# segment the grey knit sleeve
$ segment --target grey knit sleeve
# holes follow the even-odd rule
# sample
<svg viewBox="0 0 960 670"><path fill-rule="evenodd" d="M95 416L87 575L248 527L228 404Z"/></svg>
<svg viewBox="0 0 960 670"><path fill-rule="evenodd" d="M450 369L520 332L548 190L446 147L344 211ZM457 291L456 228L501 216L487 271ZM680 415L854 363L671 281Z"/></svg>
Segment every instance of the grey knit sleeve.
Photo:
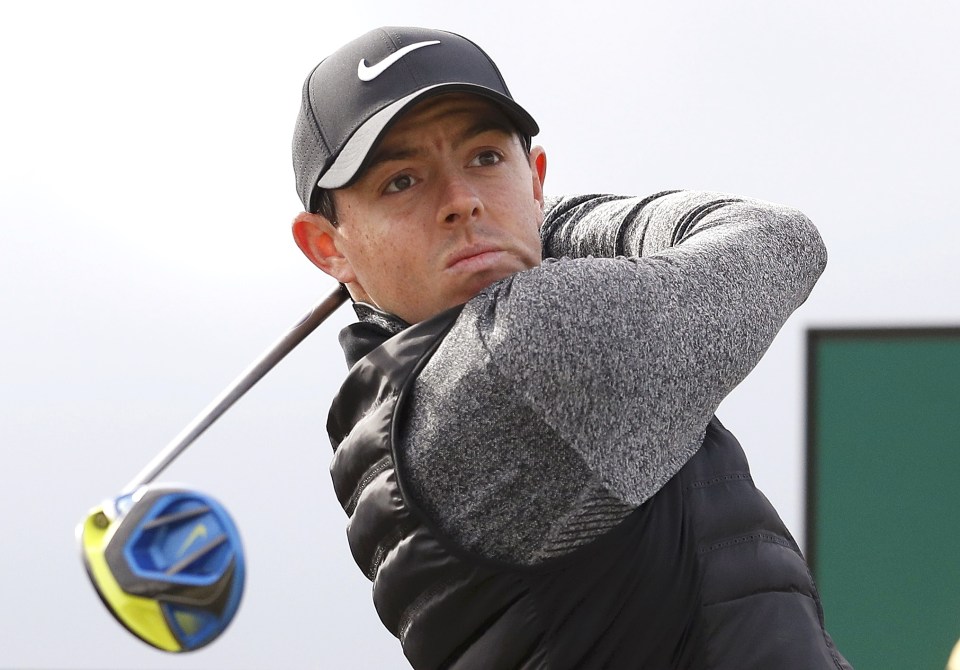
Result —
<svg viewBox="0 0 960 670"><path fill-rule="evenodd" d="M697 449L707 423L722 400L754 367L790 314L805 300L826 264L826 251L814 226L797 210L779 205L709 193L672 192L645 199L590 197L559 201L549 209L544 224L545 254L555 256L600 254L630 258L563 258L494 286L487 291L479 327L491 359L554 432L570 444L620 499L639 505L659 489Z"/></svg>

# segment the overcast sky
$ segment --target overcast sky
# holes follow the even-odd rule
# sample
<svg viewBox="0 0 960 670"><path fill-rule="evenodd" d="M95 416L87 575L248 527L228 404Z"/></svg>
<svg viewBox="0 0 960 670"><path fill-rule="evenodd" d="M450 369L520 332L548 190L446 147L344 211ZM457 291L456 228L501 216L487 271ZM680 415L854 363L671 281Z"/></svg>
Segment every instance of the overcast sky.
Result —
<svg viewBox="0 0 960 670"><path fill-rule="evenodd" d="M322 327L184 455L162 478L213 493L231 510L245 541L249 569L245 601L226 635L205 650L177 657L155 651L124 632L101 605L82 570L73 528L98 501L114 494L241 370L332 287L299 253L288 231L299 208L288 152L303 78L323 56L364 31L382 25L429 25L462 33L481 44L500 66L515 96L539 121L549 158L548 194L600 191L643 195L669 188L715 189L799 206L820 227L831 255L826 274L758 367L718 412L745 445L759 484L803 542L804 334L812 326L960 325L956 198L960 63L956 39L959 11L948 1L890 2L454 3L368 2L169 3L24 2L5 8L0 33L0 173L0 300L5 326L0 333L0 440L5 458L0 480L6 531L0 558L0 668L404 668L398 645L379 624L370 601L369 585L351 560L327 468L326 409L346 371L335 335L352 316L344 310Z"/></svg>

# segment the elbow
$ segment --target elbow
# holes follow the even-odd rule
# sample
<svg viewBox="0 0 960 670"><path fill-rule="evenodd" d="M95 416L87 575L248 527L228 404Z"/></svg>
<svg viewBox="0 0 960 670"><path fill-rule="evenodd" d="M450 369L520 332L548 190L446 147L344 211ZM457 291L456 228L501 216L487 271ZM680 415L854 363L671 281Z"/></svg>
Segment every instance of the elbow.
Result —
<svg viewBox="0 0 960 670"><path fill-rule="evenodd" d="M827 264L828 256L826 246L818 229L806 215L799 210L788 208L794 240L799 257L804 260L813 276L818 277L822 274Z"/></svg>
<svg viewBox="0 0 960 670"><path fill-rule="evenodd" d="M757 227L753 230L758 234L759 248L765 248L766 261L779 277L786 295L793 295L796 299L795 305L801 304L808 296L824 271L827 263L827 249L820 232L808 216L796 208L760 201L752 201L747 206Z"/></svg>
<svg viewBox="0 0 960 670"><path fill-rule="evenodd" d="M789 206L759 201L751 201L748 205L753 212L760 229L766 231L766 237L771 243L770 249L787 264L794 267L802 274L817 280L824 270L827 262L827 249L819 231L810 218L800 210Z"/></svg>

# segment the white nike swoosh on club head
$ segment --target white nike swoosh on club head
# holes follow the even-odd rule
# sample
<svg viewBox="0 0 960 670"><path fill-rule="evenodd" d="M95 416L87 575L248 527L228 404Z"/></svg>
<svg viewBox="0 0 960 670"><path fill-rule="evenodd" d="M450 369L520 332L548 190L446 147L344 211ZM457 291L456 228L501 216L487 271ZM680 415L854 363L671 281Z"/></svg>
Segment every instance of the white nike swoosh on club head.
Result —
<svg viewBox="0 0 960 670"><path fill-rule="evenodd" d="M404 56L417 49L432 45L439 44L439 40L433 40L412 44L401 49L388 56L375 65L368 66L365 59L361 60L358 65L357 75L360 80L365 82L372 81Z"/></svg>

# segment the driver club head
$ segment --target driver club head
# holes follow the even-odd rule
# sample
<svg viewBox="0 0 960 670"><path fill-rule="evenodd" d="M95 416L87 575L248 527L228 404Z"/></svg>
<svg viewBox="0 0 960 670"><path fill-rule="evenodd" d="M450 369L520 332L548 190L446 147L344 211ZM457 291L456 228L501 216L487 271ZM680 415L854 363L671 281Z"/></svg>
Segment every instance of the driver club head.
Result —
<svg viewBox="0 0 960 670"><path fill-rule="evenodd" d="M224 507L210 496L186 488L151 484L108 501L90 511L77 530L86 571L98 594L115 618L133 634L154 647L171 652L191 651L209 644L224 631L236 613L243 593L245 574L244 552L236 526Z"/></svg>

